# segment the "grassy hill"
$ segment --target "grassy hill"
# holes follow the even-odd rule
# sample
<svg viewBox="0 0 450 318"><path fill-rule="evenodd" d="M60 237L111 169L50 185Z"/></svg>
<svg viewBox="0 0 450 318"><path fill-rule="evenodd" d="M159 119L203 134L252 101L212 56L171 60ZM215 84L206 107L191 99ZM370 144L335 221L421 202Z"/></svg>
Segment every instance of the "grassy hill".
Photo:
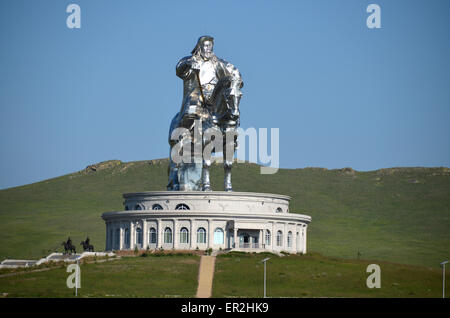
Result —
<svg viewBox="0 0 450 318"><path fill-rule="evenodd" d="M417 265L438 266L439 262L450 257L450 168L394 168L365 172L354 171L350 168L331 170L321 168L281 169L275 175L261 175L256 164L242 163L233 167L233 186L235 191L264 192L286 194L292 197L290 211L312 215L312 221L308 233L308 249L333 257L355 258L359 250L362 258ZM105 211L122 210L122 193L140 191L165 190L167 179L167 159L123 163L119 161L111 161L91 166L82 171L32 184L0 191L0 258L38 258L56 249L61 250L61 242L70 236L76 245L88 235L96 249L103 249L105 245L105 225L100 216ZM212 189L222 190L223 170L221 165L214 165L212 169Z"/></svg>

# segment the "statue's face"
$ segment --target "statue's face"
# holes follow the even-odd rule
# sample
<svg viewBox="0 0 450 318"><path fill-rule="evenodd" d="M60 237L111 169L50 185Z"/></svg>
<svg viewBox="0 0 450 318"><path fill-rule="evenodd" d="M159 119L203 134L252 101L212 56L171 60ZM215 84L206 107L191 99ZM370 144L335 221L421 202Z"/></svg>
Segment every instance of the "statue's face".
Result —
<svg viewBox="0 0 450 318"><path fill-rule="evenodd" d="M213 49L213 45L212 41L208 41L208 39L206 42L205 40L201 46L201 56L205 59L210 59L212 55Z"/></svg>

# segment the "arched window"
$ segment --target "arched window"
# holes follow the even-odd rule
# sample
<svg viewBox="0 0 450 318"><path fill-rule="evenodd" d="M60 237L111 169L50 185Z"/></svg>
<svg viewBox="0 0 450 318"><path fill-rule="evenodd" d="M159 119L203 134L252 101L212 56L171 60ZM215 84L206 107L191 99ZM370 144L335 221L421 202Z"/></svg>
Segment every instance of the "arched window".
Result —
<svg viewBox="0 0 450 318"><path fill-rule="evenodd" d="M277 246L281 247L283 243L282 231L278 231L277 234Z"/></svg>
<svg viewBox="0 0 450 318"><path fill-rule="evenodd" d="M279 207L276 209L276 213L282 213L283 211L281 207Z"/></svg>
<svg viewBox="0 0 450 318"><path fill-rule="evenodd" d="M175 210L190 210L189 206L183 203L181 203L177 205L176 206Z"/></svg>
<svg viewBox="0 0 450 318"><path fill-rule="evenodd" d="M130 232L128 228L126 228L124 232L124 236L125 248L129 248L130 246Z"/></svg>
<svg viewBox="0 0 450 318"><path fill-rule="evenodd" d="M134 208L134 210L142 210L143 209L141 205L140 204L136 204Z"/></svg>
<svg viewBox="0 0 450 318"><path fill-rule="evenodd" d="M271 245L271 234L269 230L266 230L265 237L265 244L267 245Z"/></svg>
<svg viewBox="0 0 450 318"><path fill-rule="evenodd" d="M172 242L172 231L171 229L167 227L164 232L164 243L171 244Z"/></svg>
<svg viewBox="0 0 450 318"><path fill-rule="evenodd" d="M287 241L287 246L288 248L292 247L292 232L290 231L288 232Z"/></svg>
<svg viewBox="0 0 450 318"><path fill-rule="evenodd" d="M163 207L159 204L153 204L152 206L152 210L163 210Z"/></svg>
<svg viewBox="0 0 450 318"><path fill-rule="evenodd" d="M142 242L143 238L142 240L143 237L141 228L137 228L136 231L136 240L137 244L142 245Z"/></svg>
<svg viewBox="0 0 450 318"><path fill-rule="evenodd" d="M199 228L197 231L197 243L206 243L206 230L203 228Z"/></svg>
<svg viewBox="0 0 450 318"><path fill-rule="evenodd" d="M223 244L224 242L224 233L222 229L220 228L216 228L214 232L214 244Z"/></svg>
<svg viewBox="0 0 450 318"><path fill-rule="evenodd" d="M185 244L189 243L189 230L187 228L183 227L180 231L180 243Z"/></svg>
<svg viewBox="0 0 450 318"><path fill-rule="evenodd" d="M156 244L157 242L156 229L152 227L152 228L149 229L149 244Z"/></svg>

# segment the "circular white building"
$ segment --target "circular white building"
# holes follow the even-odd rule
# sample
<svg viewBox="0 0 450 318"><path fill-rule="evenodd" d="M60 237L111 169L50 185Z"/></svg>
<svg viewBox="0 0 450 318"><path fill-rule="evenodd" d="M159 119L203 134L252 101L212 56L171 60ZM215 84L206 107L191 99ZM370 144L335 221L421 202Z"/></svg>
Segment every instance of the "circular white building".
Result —
<svg viewBox="0 0 450 318"><path fill-rule="evenodd" d="M210 192L194 191L190 192L178 191L153 191L146 192L123 194L125 211L103 213L102 217L106 224L106 250L148 249L203 250L211 248L215 250L228 249L239 251L258 252L271 252L306 253L307 227L311 220L310 216L289 212L289 196L273 194L242 192L228 192L216 191Z"/></svg>

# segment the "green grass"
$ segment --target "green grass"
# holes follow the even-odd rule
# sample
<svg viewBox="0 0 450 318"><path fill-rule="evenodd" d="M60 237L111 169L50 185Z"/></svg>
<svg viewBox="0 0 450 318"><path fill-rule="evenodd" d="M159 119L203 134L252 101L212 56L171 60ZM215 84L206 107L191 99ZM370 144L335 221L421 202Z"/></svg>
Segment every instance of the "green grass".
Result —
<svg viewBox="0 0 450 318"><path fill-rule="evenodd" d="M292 255L281 257L275 255L230 253L217 257L213 287L213 297L263 297L263 265L260 261L267 256L271 258L267 263L267 288L266 293L268 297L408 297L442 297L442 271L438 268L431 268L397 264L387 262L334 258L325 257L317 253L312 253L304 255ZM366 273L366 269L369 264L379 264L381 272L381 288L368 289L366 285L366 280L370 273ZM447 279L450 277L447 271Z"/></svg>
<svg viewBox="0 0 450 318"><path fill-rule="evenodd" d="M78 297L194 297L196 293L199 263L199 256L174 255L172 256L124 257L120 259L101 263L85 264L81 265L81 288L78 292ZM0 277L0 295L6 292L8 297L74 297L75 290L67 288L66 281L70 274L66 272L66 265L61 267L41 272L33 272L7 277Z"/></svg>
<svg viewBox="0 0 450 318"><path fill-rule="evenodd" d="M261 192L286 194L292 197L290 212L312 215L312 222L308 229L308 251L315 251L327 256L353 258L360 252L363 258L427 266L437 266L441 261L450 257L450 168L396 168L365 172L358 172L343 169L329 170L318 168L292 169L280 169L275 175L260 175L258 165L245 163L236 165L233 169L233 186L235 191ZM61 242L70 236L79 250L79 242L89 236L97 251L105 248L105 225L100 215L104 212L123 209L123 193L139 191L164 190L167 182L167 160L159 160L150 165L148 161L106 164L91 172L82 171L32 184L0 191L0 259L9 258L37 259L55 250L62 251ZM222 190L223 170L222 165L213 165L211 173L213 190Z"/></svg>
<svg viewBox="0 0 450 318"><path fill-rule="evenodd" d="M405 265L386 262L325 257L317 253L311 253L304 255L292 255L281 257L271 254L228 253L217 257L213 285L213 297L263 297L263 265L260 261L267 256L271 258L267 264L267 297L434 297L438 298L442 296L442 272L439 268ZM199 256L174 254L175 255L151 254L146 257L126 257L101 263L81 264L81 286L78 297L194 297L197 289L199 264ZM7 277L0 277L0 296L7 292L7 297L74 297L74 290L66 287L66 281L70 273L66 272L66 265L54 264L50 270L41 272L33 272L29 268L26 273ZM370 289L366 287L366 280L369 275L366 271L367 265L375 263L381 266L381 289ZM450 280L450 273L447 272L447 280ZM7 272L3 269L0 275Z"/></svg>

